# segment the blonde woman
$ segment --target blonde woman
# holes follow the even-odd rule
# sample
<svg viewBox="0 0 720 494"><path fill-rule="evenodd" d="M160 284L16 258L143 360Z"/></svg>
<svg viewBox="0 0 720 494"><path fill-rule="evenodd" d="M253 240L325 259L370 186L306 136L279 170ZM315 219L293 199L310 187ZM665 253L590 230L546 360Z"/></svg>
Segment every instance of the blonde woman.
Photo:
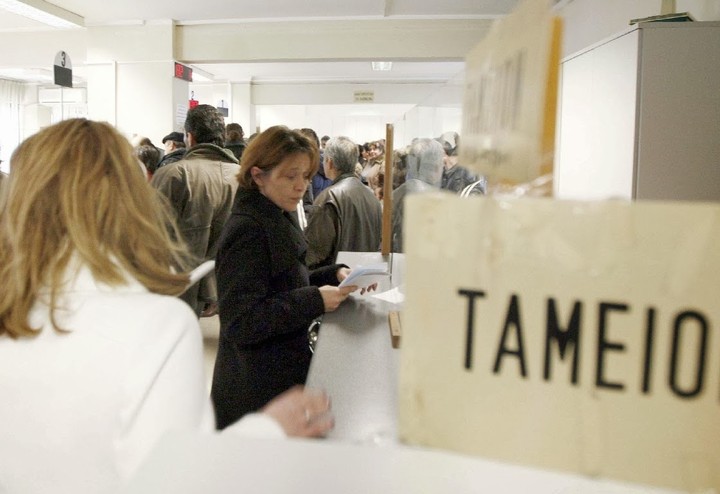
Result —
<svg viewBox="0 0 720 494"><path fill-rule="evenodd" d="M190 281L184 269L186 254L168 213L138 167L130 143L108 124L73 118L50 127L24 141L11 158L11 172L0 208L0 380L0 492L44 493L49 492L105 493L115 491L134 471L160 435L171 429L215 429L203 374L201 333L194 313L177 297ZM269 403L263 413L253 414L230 427L227 432L271 436L324 434L332 425L327 396L295 388Z"/></svg>

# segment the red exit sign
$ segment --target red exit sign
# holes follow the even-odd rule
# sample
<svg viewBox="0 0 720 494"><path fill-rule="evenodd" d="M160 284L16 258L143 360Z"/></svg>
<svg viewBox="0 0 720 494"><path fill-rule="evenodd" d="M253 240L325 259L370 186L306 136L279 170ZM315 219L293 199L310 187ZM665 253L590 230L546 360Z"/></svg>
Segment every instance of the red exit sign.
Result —
<svg viewBox="0 0 720 494"><path fill-rule="evenodd" d="M182 64L175 62L175 66L174 75L177 78L192 82L192 68L185 66Z"/></svg>

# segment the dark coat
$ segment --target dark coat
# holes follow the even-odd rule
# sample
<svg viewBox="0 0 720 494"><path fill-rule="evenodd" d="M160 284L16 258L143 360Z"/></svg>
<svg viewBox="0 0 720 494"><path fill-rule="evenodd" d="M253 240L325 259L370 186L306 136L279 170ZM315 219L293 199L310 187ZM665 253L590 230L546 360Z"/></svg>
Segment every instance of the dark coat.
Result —
<svg viewBox="0 0 720 494"><path fill-rule="evenodd" d="M310 322L324 313L324 305L317 286L338 284L336 273L340 264L309 272L304 263L307 244L293 215L284 212L258 191L238 189L231 215L223 229L216 261L216 269L221 330L211 392L218 428L222 429L249 412L258 410L275 396L296 384L304 384L311 358L307 335Z"/></svg>
<svg viewBox="0 0 720 494"><path fill-rule="evenodd" d="M160 160L156 168L156 170L171 163L173 163L182 160L188 150L185 148L178 148L171 152L164 155Z"/></svg>
<svg viewBox="0 0 720 494"><path fill-rule="evenodd" d="M224 143L224 147L232 152L236 159L240 160L243 153L246 148L245 142L241 141L229 141Z"/></svg>
<svg viewBox="0 0 720 494"><path fill-rule="evenodd" d="M478 180L479 177L463 166L456 164L452 168L443 170L441 188L449 190L454 192L459 193L468 185Z"/></svg>

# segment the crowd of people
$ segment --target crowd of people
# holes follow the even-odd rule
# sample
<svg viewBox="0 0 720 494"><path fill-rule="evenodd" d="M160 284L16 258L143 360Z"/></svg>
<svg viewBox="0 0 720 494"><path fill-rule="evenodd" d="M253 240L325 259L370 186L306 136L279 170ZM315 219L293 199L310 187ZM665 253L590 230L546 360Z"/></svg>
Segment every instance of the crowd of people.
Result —
<svg viewBox="0 0 720 494"><path fill-rule="evenodd" d="M318 138L313 130L274 126L246 140L239 124L227 124L214 106L200 105L188 111L183 131L167 134L161 150L147 138L131 143L109 124L82 119L64 120L26 139L13 154L9 176L0 176L0 275L5 283L0 295L0 392L9 406L0 408L0 492L111 492L131 476L157 439L169 429L198 429L267 436L322 436L334 426L329 398L323 392L303 388L312 356L308 340L308 326L324 313L337 309L354 291L361 297L376 286L338 286L352 270L336 260L339 251L379 251L381 239L384 142L357 144L345 136ZM393 155L393 251L402 252L402 203L408 194L444 188L457 192L480 181L457 164L457 137L453 143L436 139L418 139ZM205 387L199 317L219 312L220 336L210 398ZM213 258L216 270L198 283L190 283L190 270Z"/></svg>

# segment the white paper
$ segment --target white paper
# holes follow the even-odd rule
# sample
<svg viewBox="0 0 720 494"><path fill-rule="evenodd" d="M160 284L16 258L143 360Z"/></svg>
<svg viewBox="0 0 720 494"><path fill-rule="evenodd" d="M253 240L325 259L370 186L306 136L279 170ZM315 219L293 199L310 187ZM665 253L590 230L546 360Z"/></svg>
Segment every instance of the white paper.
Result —
<svg viewBox="0 0 720 494"><path fill-rule="evenodd" d="M189 287L198 282L207 275L214 269L215 265L215 260L210 260L206 261L194 269L190 273L190 282L188 286Z"/></svg>
<svg viewBox="0 0 720 494"><path fill-rule="evenodd" d="M354 285L361 287L366 287L372 284L380 281L385 277L389 276L387 263L381 263L365 266L358 266L353 269L348 277L339 284L339 287Z"/></svg>
<svg viewBox="0 0 720 494"><path fill-rule="evenodd" d="M373 295L375 298L398 305L404 303L404 294L401 292L400 287L395 287L393 289Z"/></svg>

